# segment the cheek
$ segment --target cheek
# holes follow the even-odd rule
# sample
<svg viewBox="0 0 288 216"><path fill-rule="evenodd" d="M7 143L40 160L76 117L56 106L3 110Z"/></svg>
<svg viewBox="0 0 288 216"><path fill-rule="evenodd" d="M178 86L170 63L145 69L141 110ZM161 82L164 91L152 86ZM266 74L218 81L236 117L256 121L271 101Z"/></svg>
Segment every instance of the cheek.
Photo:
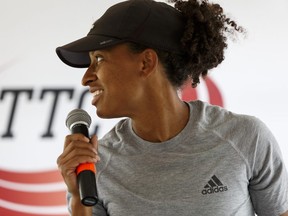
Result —
<svg viewBox="0 0 288 216"><path fill-rule="evenodd" d="M103 73L101 78L99 73L99 77L104 88L104 96L101 101L98 105L98 115L101 117L118 117L129 116L135 109L135 107L139 106L139 102L141 101L141 84L138 79L137 76L133 70L121 67L113 70L111 68Z"/></svg>
<svg viewBox="0 0 288 216"><path fill-rule="evenodd" d="M134 68L136 68L130 65L128 66L123 66L121 67L119 66L110 71L110 74L107 74L107 77L106 84L110 86L109 87L124 91L124 90L131 91L136 84L137 86L138 80L137 73Z"/></svg>
<svg viewBox="0 0 288 216"><path fill-rule="evenodd" d="M108 97L113 97L113 100L117 100L121 98L121 100L123 100L127 97L132 97L135 92L137 88L139 85L139 81L140 77L138 72L137 74L137 62L135 61L128 61L124 59L125 60L114 62L108 65L104 64L99 73L98 77L104 88L106 92Z"/></svg>

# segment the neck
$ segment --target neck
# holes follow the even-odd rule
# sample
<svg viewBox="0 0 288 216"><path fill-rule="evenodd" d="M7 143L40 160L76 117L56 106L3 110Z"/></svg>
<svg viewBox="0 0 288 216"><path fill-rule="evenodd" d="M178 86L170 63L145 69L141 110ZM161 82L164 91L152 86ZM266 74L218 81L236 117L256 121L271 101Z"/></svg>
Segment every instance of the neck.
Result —
<svg viewBox="0 0 288 216"><path fill-rule="evenodd" d="M179 133L180 133L187 123L189 118L189 109L186 103L180 100L175 89L173 93L165 94L160 95L154 92L152 96L148 97L149 103L145 102L141 103L150 105L146 107L141 107L141 111L139 111L139 115L132 116L132 124L134 132L140 137L145 140L152 142L162 142L170 139L174 137Z"/></svg>

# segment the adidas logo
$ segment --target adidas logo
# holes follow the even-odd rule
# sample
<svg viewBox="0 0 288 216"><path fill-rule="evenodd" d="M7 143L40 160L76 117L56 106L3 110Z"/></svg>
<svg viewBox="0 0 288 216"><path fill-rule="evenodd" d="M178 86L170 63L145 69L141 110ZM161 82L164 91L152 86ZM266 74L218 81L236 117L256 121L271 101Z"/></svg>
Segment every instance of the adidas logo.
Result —
<svg viewBox="0 0 288 216"><path fill-rule="evenodd" d="M202 189L202 194L204 195L211 194L215 193L224 192L228 190L228 187L223 185L223 183L214 175L213 175L206 185L205 184L203 191Z"/></svg>

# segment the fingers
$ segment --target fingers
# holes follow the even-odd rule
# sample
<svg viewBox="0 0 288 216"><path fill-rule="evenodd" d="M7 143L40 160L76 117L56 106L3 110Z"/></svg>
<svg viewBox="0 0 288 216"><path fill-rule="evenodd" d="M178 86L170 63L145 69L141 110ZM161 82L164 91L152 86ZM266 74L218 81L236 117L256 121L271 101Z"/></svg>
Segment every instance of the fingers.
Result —
<svg viewBox="0 0 288 216"><path fill-rule="evenodd" d="M58 165L64 164L68 162L72 166L76 167L81 163L85 163L89 162L92 163L96 163L100 159L98 155L97 148L98 144L96 136L93 136L90 143L88 138L81 134L74 134L72 135L68 135L65 140L63 153L60 156L57 161Z"/></svg>
<svg viewBox="0 0 288 216"><path fill-rule="evenodd" d="M97 163L100 159L97 152L98 144L97 138L95 135L91 138L91 142L90 143L88 138L81 134L72 134L74 135L70 135L66 136L65 140L63 153L58 157L57 161L58 167L61 171L62 175L71 175L71 172L75 172L76 169L79 164L84 163Z"/></svg>
<svg viewBox="0 0 288 216"><path fill-rule="evenodd" d="M64 145L64 149L73 141L82 141L88 143L89 143L90 139L85 136L82 134L79 133L75 134L67 135L65 139Z"/></svg>
<svg viewBox="0 0 288 216"><path fill-rule="evenodd" d="M95 148L96 152L98 152L98 137L95 135L92 136L90 141L94 148Z"/></svg>
<svg viewBox="0 0 288 216"><path fill-rule="evenodd" d="M68 191L74 194L78 194L79 193L77 184L77 180L75 171L78 166L83 163L97 163L100 159L97 152L98 144L97 138L95 135L90 139L81 134L73 134L71 135L67 135L64 142L64 148L62 153L57 159L58 167L68 188Z"/></svg>

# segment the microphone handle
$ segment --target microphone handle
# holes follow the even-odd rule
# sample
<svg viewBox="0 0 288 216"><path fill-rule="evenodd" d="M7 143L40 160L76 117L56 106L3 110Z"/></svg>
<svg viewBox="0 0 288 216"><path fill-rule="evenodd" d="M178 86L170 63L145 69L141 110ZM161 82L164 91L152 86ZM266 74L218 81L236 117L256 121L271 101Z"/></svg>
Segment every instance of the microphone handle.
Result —
<svg viewBox="0 0 288 216"><path fill-rule="evenodd" d="M87 137L88 139L89 137L89 132L87 126L84 124L78 123L80 124L75 124L71 129L72 134L80 133Z"/></svg>
<svg viewBox="0 0 288 216"><path fill-rule="evenodd" d="M78 166L76 170L78 186L80 195L81 203L86 206L93 206L97 204L98 200L97 194L96 179L95 177L96 173L96 168L94 163L83 163ZM71 129L72 134L79 133L83 134L84 135L89 138L89 134L87 126L83 124L75 124Z"/></svg>

